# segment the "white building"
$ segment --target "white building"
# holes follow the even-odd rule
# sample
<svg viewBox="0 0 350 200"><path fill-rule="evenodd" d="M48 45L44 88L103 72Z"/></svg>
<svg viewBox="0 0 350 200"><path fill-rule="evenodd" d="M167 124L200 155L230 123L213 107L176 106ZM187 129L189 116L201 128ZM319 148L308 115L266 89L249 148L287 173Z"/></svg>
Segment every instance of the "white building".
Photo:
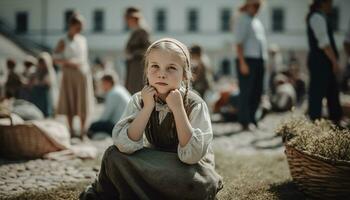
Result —
<svg viewBox="0 0 350 200"><path fill-rule="evenodd" d="M0 19L15 30L17 34L43 44L53 47L65 32L65 26L67 17L71 11L78 10L86 19L84 34L87 38L90 51L90 59L92 60L98 56L122 63L124 46L128 36L123 19L124 9L129 6L135 5L141 8L147 22L152 30L152 40L164 37L174 37L189 45L196 43L203 46L216 70L220 70L222 65L228 65L232 70L234 54L232 46L234 37L230 28L231 18L236 12L243 0L126 0L0 0ZM307 12L309 1L303 0L266 0L259 16L266 28L269 43L277 43L283 51L294 50L304 59L303 55L307 49L305 25L305 16ZM339 49L341 49L345 31L349 23L350 17L350 0L334 0L335 9L336 39Z"/></svg>

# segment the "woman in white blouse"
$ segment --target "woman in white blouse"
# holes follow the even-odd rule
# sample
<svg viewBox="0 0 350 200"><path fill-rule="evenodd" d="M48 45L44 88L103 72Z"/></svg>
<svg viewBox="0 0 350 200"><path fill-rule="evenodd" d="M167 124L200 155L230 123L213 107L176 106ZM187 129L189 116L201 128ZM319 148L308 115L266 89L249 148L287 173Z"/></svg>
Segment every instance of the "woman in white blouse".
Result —
<svg viewBox="0 0 350 200"><path fill-rule="evenodd" d="M72 135L73 131L72 122L74 116L79 116L81 121L81 132L80 137L83 138L86 133L86 122L92 109L93 97L92 81L88 61L88 50L86 38L80 34L83 27L83 17L75 12L69 20L68 34L59 41L55 49L54 62L62 68L62 77L57 110L57 114L63 114L67 116L69 127Z"/></svg>

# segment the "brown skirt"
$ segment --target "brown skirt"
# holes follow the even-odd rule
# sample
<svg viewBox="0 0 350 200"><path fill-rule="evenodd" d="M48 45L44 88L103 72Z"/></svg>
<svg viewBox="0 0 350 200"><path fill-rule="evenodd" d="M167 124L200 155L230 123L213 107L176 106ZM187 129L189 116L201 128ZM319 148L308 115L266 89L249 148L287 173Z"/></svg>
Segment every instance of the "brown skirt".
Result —
<svg viewBox="0 0 350 200"><path fill-rule="evenodd" d="M91 112L93 103L93 92L91 74L86 74L75 68L63 68L62 72L62 77L58 103L57 110L57 114L62 114L70 116L76 116L87 118Z"/></svg>
<svg viewBox="0 0 350 200"><path fill-rule="evenodd" d="M222 177L216 173L213 163L213 155L203 158L198 164L190 165L181 162L178 157L177 153L165 152L147 148L138 151L133 154L129 155L120 152L116 146L110 146L105 153L102 162L101 170L98 179L93 185L93 189L96 193L98 199L185 199L198 199L202 200L209 199L214 199L217 193L222 187Z"/></svg>

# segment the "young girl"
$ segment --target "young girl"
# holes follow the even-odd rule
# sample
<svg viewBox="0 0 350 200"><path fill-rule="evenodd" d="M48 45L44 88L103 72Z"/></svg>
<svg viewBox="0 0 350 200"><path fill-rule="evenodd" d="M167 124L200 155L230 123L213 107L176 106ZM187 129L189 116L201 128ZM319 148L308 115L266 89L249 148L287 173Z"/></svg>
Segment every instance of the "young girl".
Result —
<svg viewBox="0 0 350 200"><path fill-rule="evenodd" d="M108 148L104 155L99 176L94 184L81 194L80 199L214 199L216 194L222 187L222 179L215 171L214 155L211 147L212 129L208 109L204 101L197 95L189 90L191 75L189 53L185 45L174 39L165 38L154 42L147 50L145 54L145 72L146 86L132 97L121 119L114 128L113 133L114 145Z"/></svg>

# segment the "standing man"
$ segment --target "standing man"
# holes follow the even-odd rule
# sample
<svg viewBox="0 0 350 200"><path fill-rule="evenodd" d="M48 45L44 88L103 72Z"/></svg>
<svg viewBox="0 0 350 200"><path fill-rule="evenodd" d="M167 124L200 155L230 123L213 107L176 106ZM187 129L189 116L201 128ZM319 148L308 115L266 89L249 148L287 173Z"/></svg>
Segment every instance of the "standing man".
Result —
<svg viewBox="0 0 350 200"><path fill-rule="evenodd" d="M257 121L255 117L255 114L260 103L263 87L264 65L267 58L267 49L265 32L264 27L261 22L256 16L261 5L261 0L246 0L244 5L240 9L240 15L236 23L235 30L235 42L237 54L236 63L238 74L240 93L239 109L238 118L243 130L247 130L250 123L251 123L257 126Z"/></svg>
<svg viewBox="0 0 350 200"><path fill-rule="evenodd" d="M338 57L338 53L333 35L333 31L329 20L327 16L332 11L332 0L313 0L310 10L307 16L307 33L309 46L308 61L308 65L310 77L309 92L309 105L308 114L312 121L322 117L322 99L326 96L327 101L329 117L334 123L338 124L342 116L342 110L340 105L338 85L336 79L336 74L339 70Z"/></svg>
<svg viewBox="0 0 350 200"><path fill-rule="evenodd" d="M346 55L347 59L345 73L343 79L342 85L343 87L342 89L346 92L348 92L350 88L349 87L348 81L350 77L350 22L349 20L348 28L345 35L344 44L344 48Z"/></svg>
<svg viewBox="0 0 350 200"><path fill-rule="evenodd" d="M126 83L125 85L129 92L132 94L141 90L142 90L144 84L143 81L143 75L144 75L143 71L144 67L143 62L143 57L145 52L150 44L149 34L145 27L144 23L144 19L139 9L135 7L130 7L126 9L125 18L128 28L132 30L132 32L125 49L127 59L126 62L127 67L126 74Z"/></svg>

